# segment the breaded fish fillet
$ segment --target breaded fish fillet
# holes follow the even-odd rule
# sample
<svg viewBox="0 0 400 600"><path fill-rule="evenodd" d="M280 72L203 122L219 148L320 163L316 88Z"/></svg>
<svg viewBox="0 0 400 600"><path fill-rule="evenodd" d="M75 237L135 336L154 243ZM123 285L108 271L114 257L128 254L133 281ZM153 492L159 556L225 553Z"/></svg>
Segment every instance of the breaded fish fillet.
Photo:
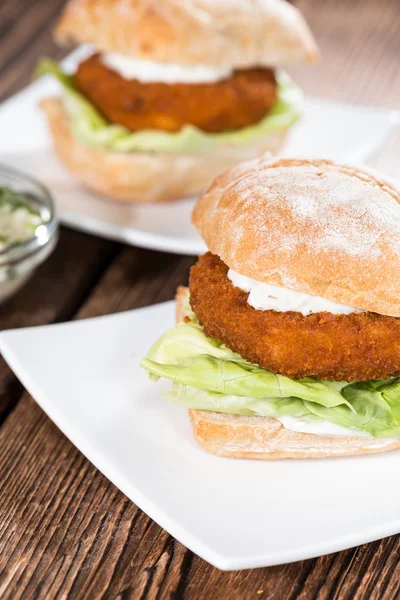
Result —
<svg viewBox="0 0 400 600"><path fill-rule="evenodd" d="M384 316L374 313L356 313L336 315L324 312L304 316L297 312L279 312L271 310L264 311L253 308L247 302L248 294L233 285L227 276L228 268L218 256L208 253L200 257L196 265L192 267L190 275L190 301L192 308L208 336L218 340L250 362L268 370L294 378L313 377L324 380L341 381L357 381L383 379L400 375L400 318Z"/></svg>
<svg viewBox="0 0 400 600"><path fill-rule="evenodd" d="M191 124L207 132L218 132L242 128L256 123L262 119L275 103L277 96L277 83L272 69L251 69L235 71L231 77L214 83L189 84L179 83L174 84L154 83L144 84L136 80L127 80L101 62L99 54L92 56L80 64L75 75L75 82L78 88L98 109L110 122L122 125L132 132L145 129L161 130L171 132L179 131L183 126Z"/></svg>

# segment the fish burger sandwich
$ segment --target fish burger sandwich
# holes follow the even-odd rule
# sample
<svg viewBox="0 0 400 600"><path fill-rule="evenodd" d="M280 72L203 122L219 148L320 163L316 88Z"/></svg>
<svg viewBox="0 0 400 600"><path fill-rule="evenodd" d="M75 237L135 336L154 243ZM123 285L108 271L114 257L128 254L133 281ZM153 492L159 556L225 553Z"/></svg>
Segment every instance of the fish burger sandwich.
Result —
<svg viewBox="0 0 400 600"><path fill-rule="evenodd" d="M193 220L209 249L191 269L189 289L180 288L177 297L178 324L157 340L142 363L153 379L166 378L174 382L167 399L188 409L195 437L205 449L222 456L260 459L330 457L387 451L400 447L400 276L400 191L387 181L364 169L323 160L276 159L263 157L234 167L218 177L195 206Z"/></svg>
<svg viewBox="0 0 400 600"><path fill-rule="evenodd" d="M57 63L44 59L37 71L55 76L61 84L63 96L44 99L41 104L46 114L56 152L62 161L83 185L103 195L126 202L147 202L172 200L204 190L216 174L239 162L260 156L265 152L279 153L289 130L301 113L302 93L278 67L293 62L314 62L318 55L314 39L299 11L284 0L161 0L70 0L54 32L57 42L89 45L88 53L73 72L65 72Z"/></svg>

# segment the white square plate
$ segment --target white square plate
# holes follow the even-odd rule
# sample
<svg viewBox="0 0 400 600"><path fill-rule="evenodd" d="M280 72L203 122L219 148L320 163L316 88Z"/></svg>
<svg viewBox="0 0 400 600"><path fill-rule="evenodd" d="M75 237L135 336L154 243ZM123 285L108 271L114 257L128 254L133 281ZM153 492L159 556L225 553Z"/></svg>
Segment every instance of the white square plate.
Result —
<svg viewBox="0 0 400 600"><path fill-rule="evenodd" d="M50 188L57 202L61 220L69 226L109 238L144 247L184 254L200 254L204 252L204 245L190 221L194 199L160 205L142 205L128 206L103 199L84 190L57 160L53 153L45 120L37 102L45 96L59 93L58 84L47 76L29 86L0 107L0 161L26 171L40 179ZM364 162L381 147L399 120L399 113L391 110L353 105L313 98L306 98L304 119L295 127L285 151L286 156L324 157L346 162ZM91 50L83 46L70 55L62 64L70 71Z"/></svg>
<svg viewBox="0 0 400 600"><path fill-rule="evenodd" d="M152 307L85 321L5 332L0 335L0 348L6 360L27 389L47 414L93 464L153 519L191 550L218 568L227 570L266 566L318 556L400 532L400 452L354 458L263 462L220 458L206 452L193 439L186 410L165 403L160 397L160 390L169 388L168 382L151 383L138 363L151 344L174 320L173 302Z"/></svg>

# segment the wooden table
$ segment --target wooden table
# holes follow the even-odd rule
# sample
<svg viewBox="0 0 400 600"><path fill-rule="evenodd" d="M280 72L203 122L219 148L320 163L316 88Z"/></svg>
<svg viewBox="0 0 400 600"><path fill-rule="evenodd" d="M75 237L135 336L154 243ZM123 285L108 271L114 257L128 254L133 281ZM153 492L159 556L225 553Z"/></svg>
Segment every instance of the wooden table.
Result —
<svg viewBox="0 0 400 600"><path fill-rule="evenodd" d="M48 419L1 359L0 375L0 597L9 599L98 598L116 599L157 598L219 599L224 598L275 598L279 599L310 598L395 598L400 596L400 537L396 536L329 556L278 567L230 573L220 572L195 556L148 518L89 463ZM193 259L128 247L64 228L55 253L21 292L0 309L0 328L43 324L103 315L171 299L178 284L185 282ZM310 94L375 105L400 106L400 0L302 0L297 3L311 24L323 52L324 60L319 66L291 69L297 79ZM39 56L61 57L63 52L51 42L51 30L64 0L2 0L0 7L0 96L5 99L28 83ZM394 140L374 162L389 171L399 168L399 140Z"/></svg>

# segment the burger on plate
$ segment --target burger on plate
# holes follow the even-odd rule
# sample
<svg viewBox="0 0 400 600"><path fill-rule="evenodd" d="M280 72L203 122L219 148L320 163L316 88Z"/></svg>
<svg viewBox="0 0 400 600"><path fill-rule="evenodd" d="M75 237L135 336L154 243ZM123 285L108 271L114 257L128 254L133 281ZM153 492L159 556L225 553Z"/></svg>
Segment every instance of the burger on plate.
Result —
<svg viewBox="0 0 400 600"><path fill-rule="evenodd" d="M196 439L207 449L222 456L262 459L324 457L380 452L400 448L400 246L400 192L391 183L366 170L325 160L276 159L263 157L234 167L218 177L195 206L193 220L210 250L191 268L189 290L181 287L176 298L179 323L156 342L141 364L155 380L161 377L174 381L168 400L188 409Z"/></svg>
<svg viewBox="0 0 400 600"><path fill-rule="evenodd" d="M161 0L70 0L55 30L56 39L61 43L71 42L89 45L90 53L78 66L74 73L65 73L59 65L49 60L42 61L38 73L49 73L57 77L63 88L63 97L44 99L41 104L47 116L55 148L60 158L84 185L104 195L127 202L165 201L189 195L205 189L215 175L230 166L261 155L266 151L279 152L291 127L301 114L302 93L277 66L296 61L314 61L317 57L316 43L300 13L284 0Z"/></svg>

